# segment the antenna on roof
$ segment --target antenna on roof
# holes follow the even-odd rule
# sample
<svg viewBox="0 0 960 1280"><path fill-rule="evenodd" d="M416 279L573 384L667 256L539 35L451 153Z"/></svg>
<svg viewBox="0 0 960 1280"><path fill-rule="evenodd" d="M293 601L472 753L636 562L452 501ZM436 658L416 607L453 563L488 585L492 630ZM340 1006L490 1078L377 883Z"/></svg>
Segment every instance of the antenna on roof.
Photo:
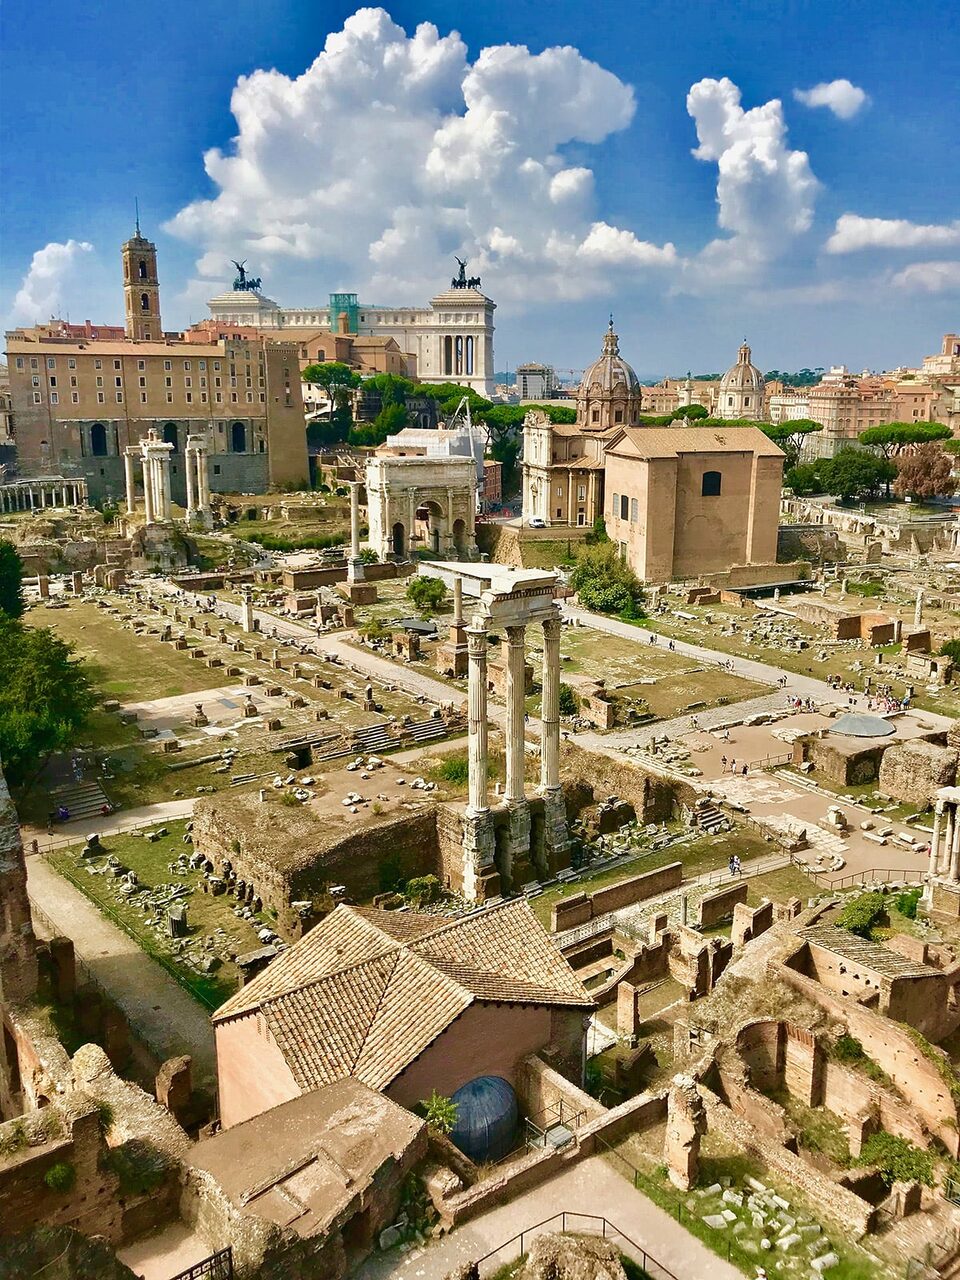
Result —
<svg viewBox="0 0 960 1280"><path fill-rule="evenodd" d="M135 210L136 232L137 237L139 238L141 233L140 229L138 197L135 197Z"/></svg>

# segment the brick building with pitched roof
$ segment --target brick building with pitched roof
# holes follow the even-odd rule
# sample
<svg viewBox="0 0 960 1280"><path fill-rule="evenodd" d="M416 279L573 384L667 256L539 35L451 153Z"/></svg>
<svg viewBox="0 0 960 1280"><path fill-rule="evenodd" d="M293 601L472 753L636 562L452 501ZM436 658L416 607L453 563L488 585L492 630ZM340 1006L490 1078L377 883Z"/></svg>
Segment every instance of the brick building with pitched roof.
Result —
<svg viewBox="0 0 960 1280"><path fill-rule="evenodd" d="M586 1016L593 1007L593 999L549 939L525 902L513 901L454 918L341 906L219 1009L214 1016L222 1125L225 1129L278 1104L350 1076L409 1108L435 1091L448 1096L478 1075L495 1074L514 1083L517 1063L529 1054L549 1050L551 1064L578 1082L582 1076Z"/></svg>

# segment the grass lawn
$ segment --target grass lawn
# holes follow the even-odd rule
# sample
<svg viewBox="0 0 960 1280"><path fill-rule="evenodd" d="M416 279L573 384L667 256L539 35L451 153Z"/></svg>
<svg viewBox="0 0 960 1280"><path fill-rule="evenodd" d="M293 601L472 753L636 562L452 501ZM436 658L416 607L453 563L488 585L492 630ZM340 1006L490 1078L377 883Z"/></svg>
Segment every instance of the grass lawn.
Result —
<svg viewBox="0 0 960 1280"><path fill-rule="evenodd" d="M644 873L678 860L682 861L684 878L688 879L710 871L726 867L732 853L736 852L743 861L771 853L770 847L760 836L744 828L736 828L732 831L713 836L707 835L687 844L639 855L635 858L611 868L603 869L581 877L573 883L549 887L529 903L543 925L549 929L552 909L557 902L573 893L591 892L634 875Z"/></svg>
<svg viewBox="0 0 960 1280"><path fill-rule="evenodd" d="M783 904L791 897L798 897L804 905L810 897L819 896L823 891L812 879L797 868L791 865L747 879L748 893L747 903L751 907L757 907L764 898Z"/></svg>
<svg viewBox="0 0 960 1280"><path fill-rule="evenodd" d="M239 974L228 953L244 953L260 946L253 923L238 918L232 912L237 900L226 894L215 897L200 891L202 876L197 871L173 872L170 866L182 852L192 852L192 846L184 844L185 821L175 821L164 824L169 834L153 844L144 837L128 833L104 837L104 856L90 861L80 858L81 844L46 854L49 864L77 886L106 916L132 936L146 953L159 960L206 1007L214 1009L238 988ZM146 896L138 894L128 899L119 894L120 878L105 874L89 874L88 865L102 866L109 854L115 855L123 866L135 872L140 883L150 889L162 884L182 883L192 891L177 901L186 902L189 936L178 954L178 941L166 936L165 909L160 928L149 925L154 908L140 901ZM203 973L189 961L191 956L200 954L199 942L215 936L220 965L213 973Z"/></svg>
<svg viewBox="0 0 960 1280"><path fill-rule="evenodd" d="M780 1252L762 1251L759 1244L767 1229L754 1227L749 1209L723 1203L720 1192L705 1197L677 1190L667 1178L666 1167L635 1139L627 1138L605 1157L620 1173L719 1256L753 1278L761 1261L767 1263L770 1275ZM718 1135L708 1134L703 1141L698 1188L727 1184L735 1191L748 1192L744 1179L753 1177L790 1203L789 1215L801 1223L819 1223L840 1261L828 1273L832 1280L878 1280L899 1274L881 1259L849 1241L842 1223L828 1224L821 1214L811 1212L793 1187L776 1182L759 1159L735 1149ZM704 1223L703 1217L731 1207L742 1226L734 1236L732 1228L720 1231ZM807 1267L792 1268L784 1274L807 1275ZM808 1256L795 1250L797 1258Z"/></svg>
<svg viewBox="0 0 960 1280"><path fill-rule="evenodd" d="M49 627L62 639L74 645L77 655L88 660L91 677L104 695L125 702L139 702L204 690L222 685L224 680L223 669L209 668L169 645L161 645L157 637L145 634L136 635L116 620L90 603L80 601L65 609L41 609L32 611L27 617L31 625Z"/></svg>

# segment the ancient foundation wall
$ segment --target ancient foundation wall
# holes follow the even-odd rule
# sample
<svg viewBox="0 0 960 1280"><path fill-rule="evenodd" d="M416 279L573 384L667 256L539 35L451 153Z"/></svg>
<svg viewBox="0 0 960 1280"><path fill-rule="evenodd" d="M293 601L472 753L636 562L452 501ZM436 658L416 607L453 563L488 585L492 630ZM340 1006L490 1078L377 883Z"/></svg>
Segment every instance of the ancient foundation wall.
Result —
<svg viewBox="0 0 960 1280"><path fill-rule="evenodd" d="M658 774L651 770L642 768L632 762L616 760L604 755L585 751L571 743L565 743L561 751L561 765L565 784L581 783L592 796L616 796L633 806L639 822L645 823L667 821L675 817L681 807L692 808L698 793L693 786ZM567 796L572 796L580 787L570 786ZM570 813L568 804L568 817L577 816Z"/></svg>
<svg viewBox="0 0 960 1280"><path fill-rule="evenodd" d="M947 1056L932 1045L924 1046L910 1028L866 1009L853 1000L831 993L815 981L778 963L769 967L771 979L780 980L830 1015L846 1024L850 1034L860 1042L864 1050L890 1077L898 1090L926 1125L944 1144L952 1155L960 1154L960 1132L958 1128L958 1100L960 1096L960 1081L954 1085L956 1098L949 1087L957 1078Z"/></svg>
<svg viewBox="0 0 960 1280"><path fill-rule="evenodd" d="M733 915L735 906L740 903L745 903L748 895L748 885L742 881L725 887L704 896L699 902L698 923L701 929L710 928Z"/></svg>
<svg viewBox="0 0 960 1280"><path fill-rule="evenodd" d="M558 932L574 927L606 913L644 900L677 887L681 884L683 872L682 862L678 861L642 874L629 877L591 893L582 892L570 896L558 902L552 909L551 927L553 931Z"/></svg>
<svg viewBox="0 0 960 1280"><path fill-rule="evenodd" d="M515 1086L523 1113L542 1128L561 1120L569 1124L572 1117L579 1117L578 1124L607 1114L606 1109L596 1100L547 1064L537 1055L530 1055L518 1067Z"/></svg>

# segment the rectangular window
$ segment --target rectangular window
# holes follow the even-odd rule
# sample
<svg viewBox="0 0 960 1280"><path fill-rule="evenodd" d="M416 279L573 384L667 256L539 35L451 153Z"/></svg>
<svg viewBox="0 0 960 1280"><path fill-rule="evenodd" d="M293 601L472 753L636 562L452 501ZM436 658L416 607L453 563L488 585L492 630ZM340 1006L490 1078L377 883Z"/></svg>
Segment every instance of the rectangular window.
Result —
<svg viewBox="0 0 960 1280"><path fill-rule="evenodd" d="M40 379L39 375L33 375L31 380L32 382L32 386L36 388L40 387Z"/></svg>
<svg viewBox="0 0 960 1280"><path fill-rule="evenodd" d="M141 359L142 360L138 360L138 371L145 371L145 361Z"/></svg>
<svg viewBox="0 0 960 1280"><path fill-rule="evenodd" d="M78 383L77 376L72 374L70 378L70 383L71 387L77 387Z"/></svg>
<svg viewBox="0 0 960 1280"><path fill-rule="evenodd" d="M208 402L208 396L206 392L201 392L201 402L205 404Z"/></svg>
<svg viewBox="0 0 960 1280"><path fill-rule="evenodd" d="M35 357L31 357L30 362L31 369L36 370L39 368L38 359Z"/></svg>
<svg viewBox="0 0 960 1280"><path fill-rule="evenodd" d="M214 362L214 372L220 372L221 368L221 363L219 360Z"/></svg>
<svg viewBox="0 0 960 1280"><path fill-rule="evenodd" d="M59 401L58 400L58 394L56 391L52 391L50 399L52 405L57 405Z"/></svg>
<svg viewBox="0 0 960 1280"><path fill-rule="evenodd" d="M637 498L632 498L630 502L630 523L637 523L639 515L639 504Z"/></svg>
<svg viewBox="0 0 960 1280"><path fill-rule="evenodd" d="M97 391L97 399L98 403L103 404L105 401L105 395L103 391Z"/></svg>
<svg viewBox="0 0 960 1280"><path fill-rule="evenodd" d="M222 403L222 393L218 391L215 394L215 400L217 404Z"/></svg>
<svg viewBox="0 0 960 1280"><path fill-rule="evenodd" d="M164 370L169 372L172 368L172 364L170 360L164 360Z"/></svg>
<svg viewBox="0 0 960 1280"><path fill-rule="evenodd" d="M98 388L102 388L104 384L102 375L96 378L96 384Z"/></svg>
<svg viewBox="0 0 960 1280"><path fill-rule="evenodd" d="M621 495L620 502L620 518L623 520L628 520L629 516L629 499L627 495Z"/></svg>
<svg viewBox="0 0 960 1280"><path fill-rule="evenodd" d="M123 391L116 391L116 402L119 404L123 403Z"/></svg>
<svg viewBox="0 0 960 1280"><path fill-rule="evenodd" d="M261 403L265 403L265 393L261 392L259 398Z"/></svg>
<svg viewBox="0 0 960 1280"><path fill-rule="evenodd" d="M235 391L231 393L231 403L238 403L238 396Z"/></svg>
<svg viewBox="0 0 960 1280"><path fill-rule="evenodd" d="M206 371L207 363L205 359L203 359L198 362L198 367L201 372Z"/></svg>
<svg viewBox="0 0 960 1280"><path fill-rule="evenodd" d="M166 400L168 404L173 404L173 397L172 392L168 391L166 394Z"/></svg>
<svg viewBox="0 0 960 1280"><path fill-rule="evenodd" d="M220 475L221 469L219 464L214 464L213 470L215 475Z"/></svg>
<svg viewBox="0 0 960 1280"><path fill-rule="evenodd" d="M99 359L95 359L95 370L102 370L102 361Z"/></svg>
<svg viewBox="0 0 960 1280"><path fill-rule="evenodd" d="M187 360L184 360L183 365L185 371L191 371L191 361Z"/></svg>
<svg viewBox="0 0 960 1280"><path fill-rule="evenodd" d="M146 392L140 392L140 400L141 404L146 404L148 398Z"/></svg>
<svg viewBox="0 0 960 1280"><path fill-rule="evenodd" d="M50 370L56 369L56 359L53 357L48 357L46 361L47 368Z"/></svg>
<svg viewBox="0 0 960 1280"><path fill-rule="evenodd" d="M222 384L222 381L220 377L215 377L214 382L215 387L219 388Z"/></svg>
<svg viewBox="0 0 960 1280"><path fill-rule="evenodd" d="M68 359L68 369L76 369L76 360L73 356Z"/></svg>
<svg viewBox="0 0 960 1280"><path fill-rule="evenodd" d="M165 377L165 386L168 388L172 387L172 377Z"/></svg>
<svg viewBox="0 0 960 1280"><path fill-rule="evenodd" d="M75 391L71 393L71 399L73 404L79 404L79 392Z"/></svg>
<svg viewBox="0 0 960 1280"><path fill-rule="evenodd" d="M192 393L188 391L185 395L186 401L188 403L192 403Z"/></svg>
<svg viewBox="0 0 960 1280"><path fill-rule="evenodd" d="M121 370L122 366L120 360L114 359L114 369L117 371Z"/></svg>
<svg viewBox="0 0 960 1280"><path fill-rule="evenodd" d="M247 403L253 403L253 393L250 391L246 391L246 399Z"/></svg>
<svg viewBox="0 0 960 1280"><path fill-rule="evenodd" d="M201 376L199 381L201 388L208 386L207 385L207 380L205 376Z"/></svg>
<svg viewBox="0 0 960 1280"><path fill-rule="evenodd" d="M141 377L138 379L140 388L146 388L146 381L145 377Z"/></svg>
<svg viewBox="0 0 960 1280"><path fill-rule="evenodd" d="M612 496L612 505L611 514L615 517L617 517L619 512L619 495L615 492Z"/></svg>
<svg viewBox="0 0 960 1280"><path fill-rule="evenodd" d="M184 385L188 388L192 386L192 380L190 376L185 376L184 381Z"/></svg>
<svg viewBox="0 0 960 1280"><path fill-rule="evenodd" d="M122 388L123 383L122 382L122 377L115 377L115 386L118 388Z"/></svg>
<svg viewBox="0 0 960 1280"><path fill-rule="evenodd" d="M24 370L24 358L21 356L16 356L16 366L17 370Z"/></svg>
<svg viewBox="0 0 960 1280"><path fill-rule="evenodd" d="M34 404L38 405L42 403L42 397L40 391L35 391L33 394L33 398Z"/></svg>
<svg viewBox="0 0 960 1280"><path fill-rule="evenodd" d="M51 375L49 379L49 384L52 388L57 386L57 380L56 375Z"/></svg>
<svg viewBox="0 0 960 1280"><path fill-rule="evenodd" d="M584 485L579 485L577 492L577 498L579 502L585 501L586 495L586 490Z"/></svg>

